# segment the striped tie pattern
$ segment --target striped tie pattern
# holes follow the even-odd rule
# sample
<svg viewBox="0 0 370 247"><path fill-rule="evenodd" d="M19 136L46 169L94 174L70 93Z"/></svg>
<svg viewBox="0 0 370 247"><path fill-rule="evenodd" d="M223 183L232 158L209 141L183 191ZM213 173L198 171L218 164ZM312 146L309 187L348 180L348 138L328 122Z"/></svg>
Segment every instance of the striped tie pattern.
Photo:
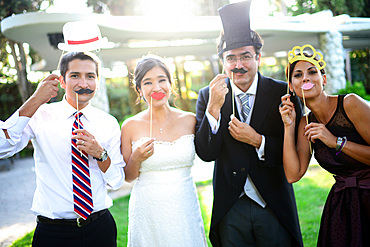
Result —
<svg viewBox="0 0 370 247"><path fill-rule="evenodd" d="M87 153L78 149L76 144L77 140L72 139L72 168L73 188L74 208L74 212L81 217L85 219L90 215L93 210L92 192L91 187L90 178L90 174L88 161L88 157ZM77 129L83 129L83 124L79 121L83 113L79 112L78 115L76 111L75 116L75 120L73 124L72 131L72 135L77 135L73 131Z"/></svg>
<svg viewBox="0 0 370 247"><path fill-rule="evenodd" d="M246 122L249 115L251 109L249 105L249 99L250 95L246 93L242 93L237 96L240 98L242 105L242 116L244 120L244 122Z"/></svg>

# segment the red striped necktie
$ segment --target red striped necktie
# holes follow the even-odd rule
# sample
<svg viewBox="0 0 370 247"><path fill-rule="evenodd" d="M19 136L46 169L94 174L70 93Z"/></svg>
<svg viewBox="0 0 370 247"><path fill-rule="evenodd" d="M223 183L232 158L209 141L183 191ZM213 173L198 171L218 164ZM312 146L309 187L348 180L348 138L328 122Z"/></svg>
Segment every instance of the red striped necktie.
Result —
<svg viewBox="0 0 370 247"><path fill-rule="evenodd" d="M92 189L91 191L90 174L88 160L88 156L86 152L77 149L76 139L72 139L72 166L73 188L74 208L74 212L79 216L85 219L90 215L93 210ZM77 129L83 129L83 125L80 121L82 114L81 112L77 113L76 111L75 116L75 120L73 124L72 131L72 135L77 135L73 131Z"/></svg>

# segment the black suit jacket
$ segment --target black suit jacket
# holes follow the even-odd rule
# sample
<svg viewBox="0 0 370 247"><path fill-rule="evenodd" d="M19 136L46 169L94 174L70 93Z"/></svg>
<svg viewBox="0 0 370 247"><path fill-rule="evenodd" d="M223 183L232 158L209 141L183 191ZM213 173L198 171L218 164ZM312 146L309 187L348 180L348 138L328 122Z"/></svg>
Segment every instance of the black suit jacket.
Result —
<svg viewBox="0 0 370 247"><path fill-rule="evenodd" d="M294 193L292 185L287 182L283 167L282 159L284 128L278 108L281 101L281 96L286 94L287 86L285 82L265 77L258 73L258 83L255 101L250 124L258 133L265 136L265 160L261 162L254 147L236 140L229 134L228 125L232 113L231 88L228 78L226 81L230 92L225 97L225 102L221 109L221 122L217 134L212 134L208 120L205 114L209 96L209 86L200 90L197 102L196 114L197 122L195 140L197 154L203 161L215 161L213 182L214 190L214 196L210 235L210 239L213 246L221 246L219 240L218 224L238 199L242 192L248 173L263 198L276 215L281 223L291 235L295 246L303 246ZM292 96L296 110L298 123L301 117L301 104ZM236 110L235 115L240 120L239 115Z"/></svg>

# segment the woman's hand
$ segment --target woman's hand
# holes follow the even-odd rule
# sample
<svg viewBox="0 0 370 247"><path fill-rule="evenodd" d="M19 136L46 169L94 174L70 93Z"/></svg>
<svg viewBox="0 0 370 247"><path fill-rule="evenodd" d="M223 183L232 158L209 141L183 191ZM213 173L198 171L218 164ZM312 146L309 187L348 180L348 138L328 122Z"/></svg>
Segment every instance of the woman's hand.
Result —
<svg viewBox="0 0 370 247"><path fill-rule="evenodd" d="M314 143L315 143L316 138L317 139L321 140L324 144L331 148L336 148L336 144L337 138L326 128L324 124L318 123L311 123L307 125L306 125L304 129L304 134L307 138L310 141Z"/></svg>
<svg viewBox="0 0 370 247"><path fill-rule="evenodd" d="M154 139L150 139L142 144L142 145L138 147L134 150L133 151L131 158L133 161L141 163L142 162L149 158L149 157L153 155L154 149Z"/></svg>
<svg viewBox="0 0 370 247"><path fill-rule="evenodd" d="M290 94L287 94L281 97L282 102L279 107L279 111L281 115L283 123L284 123L285 127L293 125L294 126L295 124L296 114L295 110L294 105L290 100Z"/></svg>

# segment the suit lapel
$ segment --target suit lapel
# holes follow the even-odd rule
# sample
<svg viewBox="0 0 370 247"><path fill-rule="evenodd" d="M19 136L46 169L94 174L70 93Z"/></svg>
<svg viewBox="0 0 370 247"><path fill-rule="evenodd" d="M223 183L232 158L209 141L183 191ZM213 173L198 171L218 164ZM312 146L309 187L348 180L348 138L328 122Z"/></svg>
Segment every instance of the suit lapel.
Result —
<svg viewBox="0 0 370 247"><path fill-rule="evenodd" d="M269 81L264 79L258 71L258 82L256 96L252 113L250 124L254 129L259 129L266 117L268 113L268 111L271 107L271 102L275 95L272 85L269 85ZM221 110L222 118L227 119L228 123L231 114L233 114L232 105L232 91L230 82L228 78L224 80L226 81L229 91L226 96L224 105L223 105ZM240 120L239 113L235 103L235 116Z"/></svg>

